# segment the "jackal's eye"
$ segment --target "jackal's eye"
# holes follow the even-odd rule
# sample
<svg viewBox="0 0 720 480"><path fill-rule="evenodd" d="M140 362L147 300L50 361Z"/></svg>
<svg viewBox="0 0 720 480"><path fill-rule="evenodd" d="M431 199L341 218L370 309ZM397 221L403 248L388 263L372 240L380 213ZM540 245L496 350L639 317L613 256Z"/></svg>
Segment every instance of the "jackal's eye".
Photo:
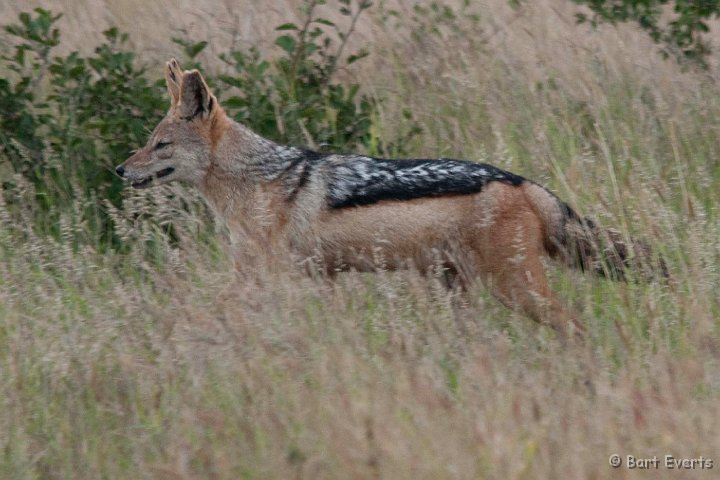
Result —
<svg viewBox="0 0 720 480"><path fill-rule="evenodd" d="M160 141L155 145L154 150L160 150L170 145L172 143L170 142L164 141Z"/></svg>

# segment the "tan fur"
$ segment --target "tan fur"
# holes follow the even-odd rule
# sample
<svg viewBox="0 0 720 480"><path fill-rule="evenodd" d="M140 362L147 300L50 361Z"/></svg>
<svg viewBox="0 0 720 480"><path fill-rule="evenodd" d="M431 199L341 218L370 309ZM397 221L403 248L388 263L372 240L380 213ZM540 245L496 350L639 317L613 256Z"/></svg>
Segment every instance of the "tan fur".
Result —
<svg viewBox="0 0 720 480"><path fill-rule="evenodd" d="M555 198L539 186L527 183L518 186L492 181L478 193L421 198L407 201L385 201L362 207L330 209L325 205L325 185L310 182L290 201L281 177L265 182L248 180L248 163L273 147L271 143L229 119L197 71L181 72L174 59L166 65L166 80L171 100L170 111L153 133L146 146L124 163L124 175L132 181L153 184L179 179L196 185L219 218L228 226L233 243L241 250L276 257L313 258L329 272L352 269L365 270L411 266L425 272L440 265L457 274L459 282L466 287L478 278L506 305L554 328L565 336L570 330L578 334L583 328L555 299L547 283L540 258L550 251L554 237L562 227L562 214ZM167 176L159 176L169 166L178 170ZM240 264L257 261L246 255Z"/></svg>
<svg viewBox="0 0 720 480"><path fill-rule="evenodd" d="M338 267L372 268L380 258L383 268L398 268L408 261L423 272L439 263L458 272L461 283L468 284L479 278L491 289L494 295L509 307L518 309L532 318L565 332L570 321L578 331L582 328L570 314L561 307L549 289L541 260L545 250L545 225L536 212L536 207L529 202L522 188L495 182L478 194L421 199L401 202L383 202L375 205L322 213L314 225L312 238L319 242L324 261Z"/></svg>
<svg viewBox="0 0 720 480"><path fill-rule="evenodd" d="M271 186L230 193L228 179L214 178L203 190L208 201L226 222L235 241L244 247L276 254L291 251L301 257L315 257L330 273L349 269L367 271L378 268L393 269L411 266L425 272L440 265L456 272L462 285L467 286L479 278L503 303L564 334L571 328L579 336L583 330L582 325L560 305L548 286L541 259L546 252L546 231L557 226L546 224L546 219L561 222L554 214L538 215L537 209L545 206L557 210L555 205L531 202L528 197L537 199L532 190L530 196L523 188L495 182L478 194L425 198L400 202L390 201L349 209L315 211L311 217L299 201L288 212L282 202L283 192Z"/></svg>

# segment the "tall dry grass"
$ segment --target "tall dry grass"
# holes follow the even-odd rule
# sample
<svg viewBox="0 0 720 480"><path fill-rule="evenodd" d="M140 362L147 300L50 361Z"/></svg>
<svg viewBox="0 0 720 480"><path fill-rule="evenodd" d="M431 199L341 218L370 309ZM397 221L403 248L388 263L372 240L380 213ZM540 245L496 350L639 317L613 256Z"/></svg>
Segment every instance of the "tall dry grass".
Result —
<svg viewBox="0 0 720 480"><path fill-rule="evenodd" d="M603 27L597 32L573 25L570 3L542 0L513 11L503 0L472 3L477 22L466 15L444 20L414 13L411 2L380 5L361 27L372 56L348 73L385 100L376 128L389 134L406 127L402 109L410 107L425 130L409 148L419 156L452 156L491 161L545 184L584 213L648 240L666 256L674 277L669 285L613 283L548 265L554 287L589 327L588 343L564 348L549 331L505 310L480 288L461 298L409 272L341 276L335 283L317 281L290 272L262 273L252 282L238 281L228 267L222 231L215 242L197 242L196 231L205 214L180 208L195 196L180 186L170 187L172 198L157 191L127 192L127 211L115 213L119 234L135 247L126 255L73 249L70 242L39 238L22 223L11 222L0 204L0 478L500 478L713 478L720 467L720 334L718 186L720 93L713 70L682 72L678 64L662 60L644 36L628 27ZM607 457L614 453L639 456L713 457L713 471L611 469ZM143 48L148 60L176 53L152 38L177 26L163 9L139 17L126 0L106 21L135 21L137 30L152 19ZM103 23L84 20L111 9L107 3L66 3L66 23L87 28ZM171 243L136 215L137 211L180 219L179 244ZM212 33L224 27L209 1L194 9ZM15 199L33 208L31 187L20 184ZM269 25L252 24L260 33L250 42L271 36ZM272 2L268 9L289 15L284 3ZM84 226L65 224L66 239ZM149 265L144 244L161 263Z"/></svg>

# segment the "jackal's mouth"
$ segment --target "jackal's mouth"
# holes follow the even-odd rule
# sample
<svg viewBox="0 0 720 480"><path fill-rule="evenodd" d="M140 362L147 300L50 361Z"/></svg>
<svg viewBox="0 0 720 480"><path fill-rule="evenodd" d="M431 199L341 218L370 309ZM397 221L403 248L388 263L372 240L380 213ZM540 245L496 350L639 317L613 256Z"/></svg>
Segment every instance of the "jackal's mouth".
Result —
<svg viewBox="0 0 720 480"><path fill-rule="evenodd" d="M144 188L150 186L154 180L162 178L169 175L174 172L175 169L171 166L160 171L153 175L132 182L131 185L134 188Z"/></svg>

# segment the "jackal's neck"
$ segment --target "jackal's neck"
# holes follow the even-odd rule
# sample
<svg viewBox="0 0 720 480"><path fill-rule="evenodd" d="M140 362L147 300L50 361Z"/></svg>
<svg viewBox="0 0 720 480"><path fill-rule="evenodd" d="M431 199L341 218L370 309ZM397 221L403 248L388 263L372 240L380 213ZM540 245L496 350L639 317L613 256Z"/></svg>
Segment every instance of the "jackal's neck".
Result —
<svg viewBox="0 0 720 480"><path fill-rule="evenodd" d="M242 124L228 119L229 123L223 134L216 143L211 160L211 169L220 174L225 175L235 176L244 182L256 182L272 181L285 171L295 161L303 155L303 151L297 148L278 144L261 136Z"/></svg>
<svg viewBox="0 0 720 480"><path fill-rule="evenodd" d="M265 186L281 176L303 154L302 150L278 144L257 134L250 129L228 118L222 134L217 136L213 149L205 178L199 186L202 193L214 211L226 220L235 212L248 208L246 203L255 201L259 191L266 190Z"/></svg>

